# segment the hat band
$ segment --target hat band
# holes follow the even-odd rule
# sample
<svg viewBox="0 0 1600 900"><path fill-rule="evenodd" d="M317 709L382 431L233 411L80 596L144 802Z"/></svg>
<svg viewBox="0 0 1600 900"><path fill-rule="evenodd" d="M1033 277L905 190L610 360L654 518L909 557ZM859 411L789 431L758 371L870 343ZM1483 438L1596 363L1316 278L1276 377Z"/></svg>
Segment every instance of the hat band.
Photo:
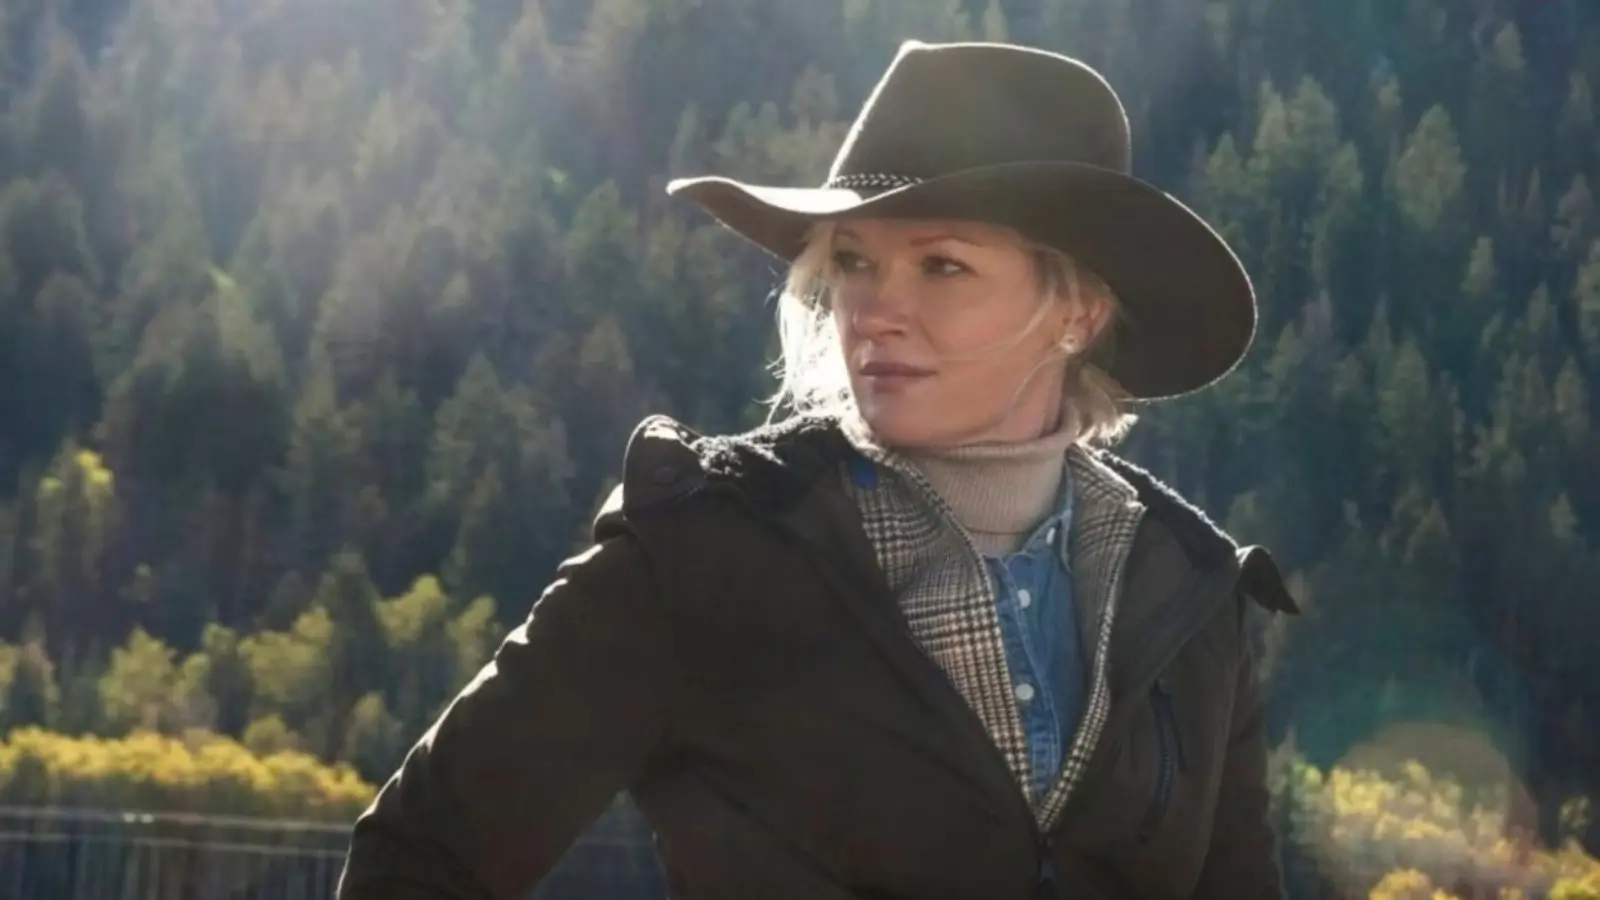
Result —
<svg viewBox="0 0 1600 900"><path fill-rule="evenodd" d="M832 177L824 184L825 188L859 189L859 188L887 190L920 183L923 179L917 177L888 173L857 173Z"/></svg>

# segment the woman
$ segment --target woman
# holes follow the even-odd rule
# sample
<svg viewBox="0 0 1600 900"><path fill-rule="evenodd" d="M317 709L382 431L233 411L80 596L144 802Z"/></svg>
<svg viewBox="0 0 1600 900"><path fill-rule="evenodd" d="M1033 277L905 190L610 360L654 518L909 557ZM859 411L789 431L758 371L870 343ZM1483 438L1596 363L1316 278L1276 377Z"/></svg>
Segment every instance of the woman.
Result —
<svg viewBox="0 0 1600 900"><path fill-rule="evenodd" d="M628 789L651 824L676 898L1273 898L1282 896L1267 811L1263 710L1244 621L1250 603L1287 611L1294 607L1265 552L1240 549L1201 514L1135 467L1091 446L1126 430L1126 403L1192 392L1232 370L1252 340L1256 313L1249 280L1221 238L1175 200L1129 176L1127 119L1113 90L1091 69L1064 57L1007 44L905 45L869 98L821 189L755 187L716 177L677 182L669 188L792 265L782 310L784 422L738 437L700 437L662 416L643 423L627 450L622 486L596 520L592 549L565 563L531 615L422 740L356 827L340 894L345 900L523 897L616 794Z"/></svg>

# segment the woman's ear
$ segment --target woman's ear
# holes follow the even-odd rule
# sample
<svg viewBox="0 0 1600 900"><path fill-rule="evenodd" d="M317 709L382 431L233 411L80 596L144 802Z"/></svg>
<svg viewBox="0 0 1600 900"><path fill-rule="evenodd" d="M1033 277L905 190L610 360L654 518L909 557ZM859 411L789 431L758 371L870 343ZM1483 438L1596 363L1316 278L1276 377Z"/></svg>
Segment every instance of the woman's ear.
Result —
<svg viewBox="0 0 1600 900"><path fill-rule="evenodd" d="M1076 354L1085 346L1085 342L1069 321L1063 325L1062 334L1058 344L1062 352L1069 356Z"/></svg>
<svg viewBox="0 0 1600 900"><path fill-rule="evenodd" d="M1075 294L1074 299L1062 304L1061 335L1060 347L1069 354L1078 352L1092 344L1106 325L1110 314L1110 304L1105 298L1081 288Z"/></svg>
<svg viewBox="0 0 1600 900"><path fill-rule="evenodd" d="M1071 332L1080 348L1094 344L1102 332L1109 324L1112 313L1112 304L1109 298L1103 296L1097 291L1085 290L1080 293L1079 308L1076 313Z"/></svg>

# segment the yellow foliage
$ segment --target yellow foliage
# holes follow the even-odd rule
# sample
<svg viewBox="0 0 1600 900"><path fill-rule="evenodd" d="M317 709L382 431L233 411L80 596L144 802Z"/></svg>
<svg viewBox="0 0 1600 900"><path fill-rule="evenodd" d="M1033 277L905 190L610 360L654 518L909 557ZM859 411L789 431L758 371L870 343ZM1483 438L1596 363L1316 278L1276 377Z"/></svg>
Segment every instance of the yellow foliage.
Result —
<svg viewBox="0 0 1600 900"><path fill-rule="evenodd" d="M14 679L21 655L21 648L0 641L0 688L8 689Z"/></svg>
<svg viewBox="0 0 1600 900"><path fill-rule="evenodd" d="M1549 894L1549 900L1600 900L1600 877L1592 873L1585 876L1558 879L1553 885Z"/></svg>
<svg viewBox="0 0 1600 900"><path fill-rule="evenodd" d="M1600 862L1572 844L1552 853L1510 833L1502 805L1492 798L1469 805L1463 786L1433 774L1414 761L1402 766L1397 778L1385 778L1374 772L1336 767L1325 773L1302 762L1293 762L1279 789L1287 793L1293 840L1312 856L1322 874L1342 893L1382 900L1435 900L1449 896L1439 886L1458 889L1465 886L1508 900L1547 895L1565 900L1600 899Z"/></svg>
<svg viewBox="0 0 1600 900"><path fill-rule="evenodd" d="M111 490L113 484L113 476L110 470L105 466L101 455L91 450L80 450L76 455L75 461L86 486L97 493Z"/></svg>
<svg viewBox="0 0 1600 900"><path fill-rule="evenodd" d="M121 739L68 736L32 728L15 731L0 746L0 803L124 808L345 822L352 820L373 798L375 790L346 765L327 765L309 754L288 749L257 756L232 739L197 730L178 738L141 730Z"/></svg>
<svg viewBox="0 0 1600 900"><path fill-rule="evenodd" d="M243 745L253 753L263 755L299 748L299 739L280 716L274 714L253 720L246 728L242 737Z"/></svg>
<svg viewBox="0 0 1600 900"><path fill-rule="evenodd" d="M264 703L269 711L303 709L316 705L327 691L328 650L334 634L334 623L324 608L316 607L301 614L287 632L264 632L244 638L238 643L238 654L247 667L259 701Z"/></svg>
<svg viewBox="0 0 1600 900"><path fill-rule="evenodd" d="M1564 802L1559 811L1559 820L1562 833L1567 836L1572 836L1584 833L1589 826L1592 818L1592 810L1590 798L1585 797L1576 797Z"/></svg>
<svg viewBox="0 0 1600 900"><path fill-rule="evenodd" d="M177 676L174 651L163 642L153 637L141 628L135 628L124 647L112 649L110 667L97 683L103 709L108 720L118 727L155 729L160 727L173 697Z"/></svg>
<svg viewBox="0 0 1600 900"><path fill-rule="evenodd" d="M490 658L501 637L501 631L495 620L495 601L490 597L480 596L471 603L453 620L446 626L447 634L455 649L456 663L456 678L451 690L459 690L467 684Z"/></svg>
<svg viewBox="0 0 1600 900"><path fill-rule="evenodd" d="M1553 856L1551 868L1555 877L1549 893L1550 900L1600 900L1600 863L1585 854L1574 843L1570 842L1559 852Z"/></svg>
<svg viewBox="0 0 1600 900"><path fill-rule="evenodd" d="M424 575L416 579L406 594L393 599L380 601L377 605L376 615L388 646L399 649L409 647L421 640L423 636L444 626L448 614L449 600L438 578L432 575Z"/></svg>
<svg viewBox="0 0 1600 900"><path fill-rule="evenodd" d="M1369 892L1369 900L1431 900L1434 890L1431 879L1424 873L1414 869L1399 869L1388 874Z"/></svg>

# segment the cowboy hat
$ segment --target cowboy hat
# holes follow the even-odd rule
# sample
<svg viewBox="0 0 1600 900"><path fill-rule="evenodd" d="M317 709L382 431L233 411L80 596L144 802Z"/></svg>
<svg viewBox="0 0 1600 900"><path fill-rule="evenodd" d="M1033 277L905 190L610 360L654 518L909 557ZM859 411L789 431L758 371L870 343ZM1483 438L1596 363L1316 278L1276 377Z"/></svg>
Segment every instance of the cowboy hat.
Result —
<svg viewBox="0 0 1600 900"><path fill-rule="evenodd" d="M1033 241L1061 250L1105 281L1122 306L1107 371L1135 399L1161 399L1199 390L1236 367L1253 340L1258 313L1249 276L1222 236L1176 198L1131 175L1129 124L1122 103L1105 79L1082 61L1018 45L978 42L935 44L907 41L874 87L837 154L824 185L813 187L753 185L719 175L674 179L667 193L689 200L736 233L786 262L797 257L814 222L855 218L969 219L1007 226Z"/></svg>

